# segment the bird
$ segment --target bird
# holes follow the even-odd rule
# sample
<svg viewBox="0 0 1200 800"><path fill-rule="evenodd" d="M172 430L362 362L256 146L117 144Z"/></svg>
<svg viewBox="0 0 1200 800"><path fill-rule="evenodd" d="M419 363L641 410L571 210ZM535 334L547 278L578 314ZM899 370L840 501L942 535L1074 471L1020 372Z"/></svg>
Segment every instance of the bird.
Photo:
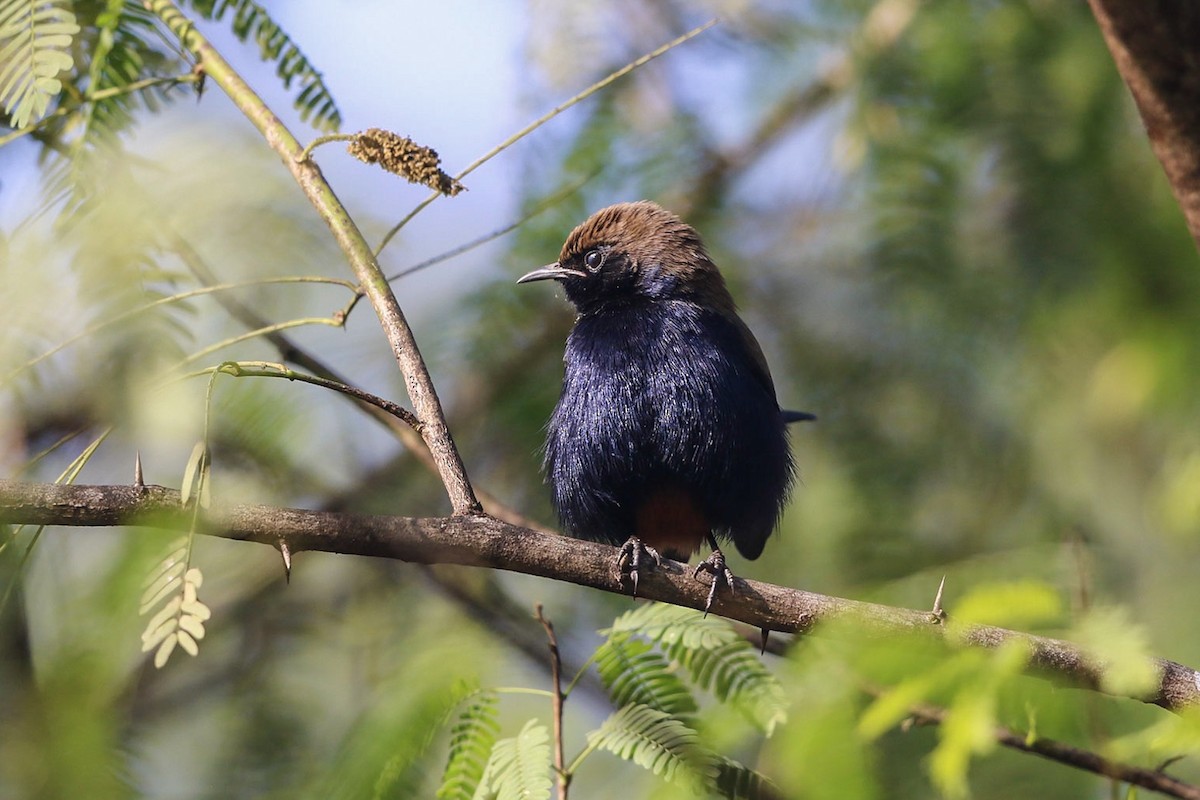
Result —
<svg viewBox="0 0 1200 800"><path fill-rule="evenodd" d="M705 612L710 609L721 585L734 592L734 578L717 540L731 541L744 558L757 559L778 522L797 476L787 431L787 423L816 418L811 413L781 410L763 350L738 313L721 272L710 257L698 232L675 214L648 200L615 204L594 213L568 235L557 261L521 276L517 283L557 280L577 313L566 343L562 392L546 428L543 468L554 508L566 532L575 537L620 546L616 566L617 581L623 583L627 569L636 596L640 567L661 564L662 554L686 560L707 542L713 550L692 575L711 574Z"/></svg>

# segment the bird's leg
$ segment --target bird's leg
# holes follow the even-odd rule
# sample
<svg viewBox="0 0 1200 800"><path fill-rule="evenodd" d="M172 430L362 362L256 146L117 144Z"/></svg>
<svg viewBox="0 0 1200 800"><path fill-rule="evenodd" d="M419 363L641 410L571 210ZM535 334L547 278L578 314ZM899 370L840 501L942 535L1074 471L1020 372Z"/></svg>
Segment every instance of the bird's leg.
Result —
<svg viewBox="0 0 1200 800"><path fill-rule="evenodd" d="M736 593L734 586L734 576L727 566L725 558L714 537L710 532L707 537L713 549L709 557L699 563L694 572L693 577L698 579L701 572L708 572L713 576L705 606L705 615L709 611L718 591L719 586L723 584L728 588L731 595Z"/></svg>
<svg viewBox="0 0 1200 800"><path fill-rule="evenodd" d="M616 575L618 584L623 584L623 578L627 568L632 581L633 597L637 597L639 569L642 563L643 555L649 556L657 567L661 564L661 556L657 550L641 541L637 536L631 536L620 549L616 564Z"/></svg>

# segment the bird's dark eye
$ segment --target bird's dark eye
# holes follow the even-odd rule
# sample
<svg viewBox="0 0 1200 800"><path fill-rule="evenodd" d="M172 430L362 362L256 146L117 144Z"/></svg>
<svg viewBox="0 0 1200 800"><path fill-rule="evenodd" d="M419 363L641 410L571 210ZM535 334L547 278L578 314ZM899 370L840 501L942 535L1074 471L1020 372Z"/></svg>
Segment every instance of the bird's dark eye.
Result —
<svg viewBox="0 0 1200 800"><path fill-rule="evenodd" d="M594 273L598 271L602 265L604 260L603 255L599 249L588 250L584 257L584 263L588 270Z"/></svg>

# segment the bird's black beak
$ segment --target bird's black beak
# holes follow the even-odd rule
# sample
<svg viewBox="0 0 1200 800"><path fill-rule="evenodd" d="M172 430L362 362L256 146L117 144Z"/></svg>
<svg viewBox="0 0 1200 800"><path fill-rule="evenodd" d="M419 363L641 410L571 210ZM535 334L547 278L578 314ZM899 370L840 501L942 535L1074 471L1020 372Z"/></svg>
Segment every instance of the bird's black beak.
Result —
<svg viewBox="0 0 1200 800"><path fill-rule="evenodd" d="M517 282L518 284L551 279L558 280L564 279L570 277L587 277L587 273L561 266L558 261L532 271L519 278Z"/></svg>

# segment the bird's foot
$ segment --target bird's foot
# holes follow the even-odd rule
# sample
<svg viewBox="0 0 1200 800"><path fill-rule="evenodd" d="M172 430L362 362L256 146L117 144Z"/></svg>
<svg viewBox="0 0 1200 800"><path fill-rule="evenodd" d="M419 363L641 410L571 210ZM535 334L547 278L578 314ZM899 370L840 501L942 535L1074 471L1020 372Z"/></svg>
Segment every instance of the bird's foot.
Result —
<svg viewBox="0 0 1200 800"><path fill-rule="evenodd" d="M707 614L711 607L720 586L723 585L727 587L731 595L737 594L734 585L734 575L727 566L724 555L719 548L714 548L709 557L698 564L692 577L699 579L701 572L707 572L713 576L712 582L709 589L705 607L705 614Z"/></svg>
<svg viewBox="0 0 1200 800"><path fill-rule="evenodd" d="M661 565L661 556L656 549L644 543L637 537L630 537L621 548L616 564L616 577L619 585L623 585L625 575L627 570L631 579L633 592L633 597L637 596L638 587L639 569L644 562L648 565L651 560L656 567Z"/></svg>

